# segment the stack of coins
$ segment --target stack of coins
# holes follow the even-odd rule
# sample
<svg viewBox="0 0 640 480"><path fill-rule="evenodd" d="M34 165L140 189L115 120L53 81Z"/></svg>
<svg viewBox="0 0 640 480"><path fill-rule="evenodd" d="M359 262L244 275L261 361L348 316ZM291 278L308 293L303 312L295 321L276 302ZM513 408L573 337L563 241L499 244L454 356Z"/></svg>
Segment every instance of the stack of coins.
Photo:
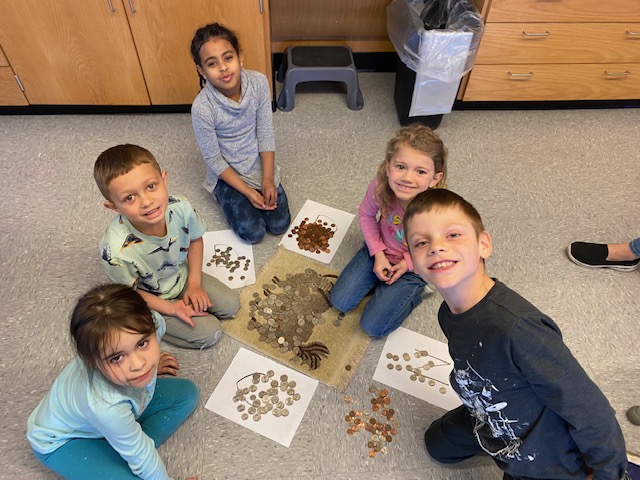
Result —
<svg viewBox="0 0 640 480"><path fill-rule="evenodd" d="M234 403L239 403L237 410L241 415L242 421L251 418L256 422L261 420L264 415L270 414L276 417L287 417L289 413L289 407L301 399L301 395L295 390L296 382L288 379L287 375L281 375L278 380L274 378L276 373L270 369L266 374L255 372L238 380L236 393L233 397ZM241 388L239 383L250 377L252 383L247 387Z"/></svg>
<svg viewBox="0 0 640 480"><path fill-rule="evenodd" d="M368 391L374 395L370 402L372 413L368 410L353 409L349 411L345 417L345 421L350 425L345 432L350 436L359 431L366 431L369 435L366 442L369 457L374 458L380 453L387 455L389 451L389 446L397 432L400 423L395 418L396 411L390 406L391 400L386 389L379 389L375 386L371 386ZM350 397L344 396L345 403L355 404L356 402Z"/></svg>
<svg viewBox="0 0 640 480"><path fill-rule="evenodd" d="M297 244L300 249L320 254L321 252L330 253L329 245L329 241L334 235L335 223L330 224L319 219L315 222L309 224L309 217L301 221L300 226L294 226L289 235L290 238L296 235Z"/></svg>

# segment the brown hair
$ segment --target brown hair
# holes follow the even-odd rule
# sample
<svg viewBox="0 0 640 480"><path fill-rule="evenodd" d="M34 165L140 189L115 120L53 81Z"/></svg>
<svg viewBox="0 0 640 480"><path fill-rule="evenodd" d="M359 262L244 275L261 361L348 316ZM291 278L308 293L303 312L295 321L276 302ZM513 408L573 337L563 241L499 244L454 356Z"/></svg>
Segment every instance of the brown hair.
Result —
<svg viewBox="0 0 640 480"><path fill-rule="evenodd" d="M112 180L127 173L137 166L144 164L151 164L158 172L162 173L161 169L154 156L146 149L137 145L127 144L122 144L110 148L101 153L98 157L94 165L94 178L98 187L105 199L111 201L110 194L108 187Z"/></svg>
<svg viewBox="0 0 640 480"><path fill-rule="evenodd" d="M376 180L375 197L381 208L383 215L389 212L393 207L395 196L388 183L386 169L402 145L406 145L423 153L433 160L436 173L443 173L442 177L433 188L437 189L446 188L447 164L447 150L442 140L432 129L418 123L414 123L408 126L401 128L387 144L385 159L378 168Z"/></svg>
<svg viewBox="0 0 640 480"><path fill-rule="evenodd" d="M151 312L144 299L131 287L119 284L106 284L95 287L80 297L71 315L70 334L78 354L86 366L90 370L98 368L102 365L106 351L113 346L114 335L119 331L128 331L151 336L157 329Z"/></svg>
<svg viewBox="0 0 640 480"><path fill-rule="evenodd" d="M456 207L460 208L464 214L471 222L476 233L477 238L485 230L481 216L472 204L459 195L447 189L431 189L417 195L410 203L405 213L403 222L406 238L409 236L408 229L409 221L415 216L424 212L429 212L433 210L441 211Z"/></svg>

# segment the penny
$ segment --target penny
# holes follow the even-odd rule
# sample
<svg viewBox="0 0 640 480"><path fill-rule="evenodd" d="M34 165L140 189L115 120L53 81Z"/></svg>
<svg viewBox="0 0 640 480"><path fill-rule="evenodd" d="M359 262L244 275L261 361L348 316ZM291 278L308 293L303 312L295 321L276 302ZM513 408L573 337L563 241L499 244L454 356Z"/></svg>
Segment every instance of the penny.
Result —
<svg viewBox="0 0 640 480"><path fill-rule="evenodd" d="M446 392L446 388L444 387L440 387L439 391L441 394L445 394Z"/></svg>
<svg viewBox="0 0 640 480"><path fill-rule="evenodd" d="M387 368L391 370L395 369L394 368L394 365L392 363L388 363L390 364L387 364Z"/></svg>

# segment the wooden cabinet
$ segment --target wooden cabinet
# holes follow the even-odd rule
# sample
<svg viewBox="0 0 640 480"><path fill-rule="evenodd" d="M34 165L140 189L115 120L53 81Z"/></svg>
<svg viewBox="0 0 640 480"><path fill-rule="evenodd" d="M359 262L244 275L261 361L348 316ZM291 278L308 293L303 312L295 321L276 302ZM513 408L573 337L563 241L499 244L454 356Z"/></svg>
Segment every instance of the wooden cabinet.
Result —
<svg viewBox="0 0 640 480"><path fill-rule="evenodd" d="M224 24L239 33L246 68L261 71L271 77L268 0L104 0L21 0L0 2L0 42L12 69L21 81L28 104L43 105L131 105L190 104L199 90L199 80L189 49L194 30L212 21ZM5 76L15 83L12 72L4 70L0 67L0 105L10 104L5 98Z"/></svg>
<svg viewBox="0 0 640 480"><path fill-rule="evenodd" d="M138 105L149 104L149 99L125 12L121 0L111 0L112 10L108 1L90 0L79 1L69 0L21 0L0 2L0 42L14 72L18 75L30 104L53 104Z"/></svg>
<svg viewBox="0 0 640 480"><path fill-rule="evenodd" d="M640 2L636 0L564 0L560 1L536 0L493 0L485 11L486 25L474 66L463 96L464 101L529 101L552 100L615 100L640 98Z"/></svg>
<svg viewBox="0 0 640 480"><path fill-rule="evenodd" d="M243 55L245 68L263 72L271 79L269 20L268 1L242 0L237 1L219 0L131 0L131 4L126 0L125 5L129 23L152 104L190 104L199 91L199 79L190 51L190 43L196 29L207 24L217 22L233 30L238 34Z"/></svg>
<svg viewBox="0 0 640 480"><path fill-rule="evenodd" d="M16 80L13 72L2 50L0 48L0 105L7 105L14 106L27 105L27 101Z"/></svg>

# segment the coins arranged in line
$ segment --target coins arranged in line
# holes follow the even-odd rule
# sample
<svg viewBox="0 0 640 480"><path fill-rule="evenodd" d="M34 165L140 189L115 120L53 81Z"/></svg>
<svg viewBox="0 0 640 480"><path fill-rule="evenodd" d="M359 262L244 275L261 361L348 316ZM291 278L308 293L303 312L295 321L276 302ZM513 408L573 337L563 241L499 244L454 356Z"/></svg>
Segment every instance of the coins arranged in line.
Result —
<svg viewBox="0 0 640 480"><path fill-rule="evenodd" d="M216 245L214 249L214 253L210 260L206 264L207 266L224 267L232 274L238 269L242 269L241 272L240 280L243 280L247 277L241 273L246 272L250 269L251 260L244 256L238 256L230 245L223 249L224 245ZM229 275L227 280L231 281L234 279L234 275Z"/></svg>
<svg viewBox="0 0 640 480"><path fill-rule="evenodd" d="M325 221L319 218L314 222L310 222L308 218L304 218L299 225L293 227L288 235L291 239L295 234L298 246L300 249L320 254L321 252L330 253L329 245L329 241L334 235L336 228L336 224Z"/></svg>
<svg viewBox="0 0 640 480"><path fill-rule="evenodd" d="M420 350L416 349L412 355L407 351L398 356L392 352L387 352L385 356L389 361L386 366L388 370L406 371L411 381L423 383L431 387L438 385L440 394L446 394L449 384L431 376L427 372L435 367L450 366L450 362L444 360L429 354L428 350ZM404 367L401 362L401 358L405 363Z"/></svg>
<svg viewBox="0 0 640 480"><path fill-rule="evenodd" d="M270 370L265 373L255 372L244 377L236 382L237 389L233 398L233 402L238 404L237 411L242 414L240 418L246 421L250 418L256 422L260 421L263 417L269 414L276 418L288 416L293 405L303 397L295 389L297 383L284 374L277 378L274 370ZM243 387L239 386L244 381L250 379L250 385Z"/></svg>
<svg viewBox="0 0 640 480"><path fill-rule="evenodd" d="M396 417L396 412L391 406L391 400L387 389L380 389L374 386L370 386L369 391L372 395L368 408L362 409L356 407L357 401L349 396L343 396L345 403L353 405L344 418L349 425L346 431L347 435L351 436L360 431L367 432L367 438L365 442L368 450L369 457L374 458L379 454L387 455L391 444L395 435L397 435L400 424Z"/></svg>

